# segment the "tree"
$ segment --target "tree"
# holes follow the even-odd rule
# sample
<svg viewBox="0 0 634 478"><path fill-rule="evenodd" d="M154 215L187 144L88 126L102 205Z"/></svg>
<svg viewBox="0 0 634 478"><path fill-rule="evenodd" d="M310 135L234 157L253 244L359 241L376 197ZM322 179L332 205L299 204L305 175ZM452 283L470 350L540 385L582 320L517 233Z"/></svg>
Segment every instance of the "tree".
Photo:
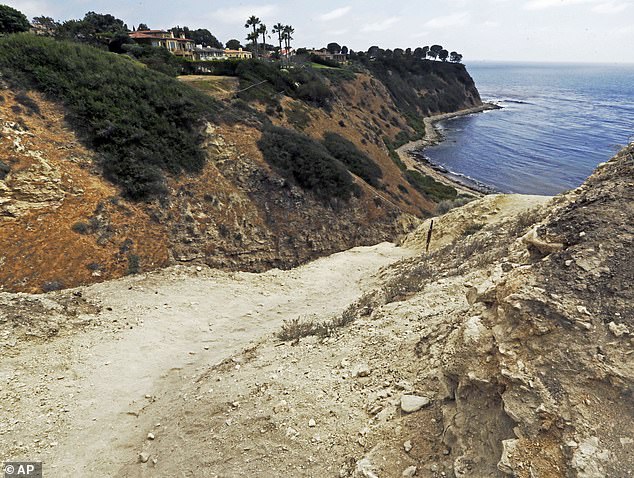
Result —
<svg viewBox="0 0 634 478"><path fill-rule="evenodd" d="M100 14L93 12L87 12L82 20L70 20L63 23L58 30L58 34L61 38L88 43L97 46L106 47L110 48L110 43L115 41L112 47L116 50L124 41L128 31L126 24L121 20L109 14Z"/></svg>
<svg viewBox="0 0 634 478"><path fill-rule="evenodd" d="M290 54L291 42L293 39L292 35L295 31L295 30L291 25L287 25L284 27L283 34L283 38L284 38L287 51L287 56Z"/></svg>
<svg viewBox="0 0 634 478"><path fill-rule="evenodd" d="M410 56L412 56L412 48L407 47L405 51L405 55Z"/></svg>
<svg viewBox="0 0 634 478"><path fill-rule="evenodd" d="M243 47L240 42L236 39L230 39L226 44L226 48L234 50L238 50Z"/></svg>
<svg viewBox="0 0 634 478"><path fill-rule="evenodd" d="M368 53L368 57L373 58L375 58L379 56L380 52L380 48L377 46L371 46L368 50L367 55Z"/></svg>
<svg viewBox="0 0 634 478"><path fill-rule="evenodd" d="M38 35L55 36L61 24L53 19L54 18L43 16L33 17L32 24Z"/></svg>
<svg viewBox="0 0 634 478"><path fill-rule="evenodd" d="M346 55L348 55L350 51L349 50L347 46L342 46L341 50L341 54Z"/></svg>
<svg viewBox="0 0 634 478"><path fill-rule="evenodd" d="M454 51L453 50L450 54L450 61L455 63L459 63L462 61L463 55L460 54Z"/></svg>
<svg viewBox="0 0 634 478"><path fill-rule="evenodd" d="M334 43L329 43L326 48L330 54L339 54L343 48L337 43L332 42Z"/></svg>
<svg viewBox="0 0 634 478"><path fill-rule="evenodd" d="M422 59L423 59L427 58L429 51L429 46L424 46L422 49Z"/></svg>
<svg viewBox="0 0 634 478"><path fill-rule="evenodd" d="M268 32L267 26L266 25L262 23L258 28L257 30L260 35L262 35L262 50L263 54L265 53L267 49L266 42L266 36Z"/></svg>
<svg viewBox="0 0 634 478"><path fill-rule="evenodd" d="M272 33L278 35L278 39L280 52L281 55L283 37L284 25L278 22L278 23L274 25L272 29Z"/></svg>
<svg viewBox="0 0 634 478"><path fill-rule="evenodd" d="M204 46L204 47L221 48L223 47L221 42L207 29L196 29L198 30L191 31L188 37L196 42L194 43Z"/></svg>
<svg viewBox="0 0 634 478"><path fill-rule="evenodd" d="M405 53L405 51L401 48L395 48L393 52L394 56L400 57L404 55Z"/></svg>
<svg viewBox="0 0 634 478"><path fill-rule="evenodd" d="M149 31L150 29L147 24L143 23L140 23L137 28L137 31Z"/></svg>
<svg viewBox="0 0 634 478"><path fill-rule="evenodd" d="M252 16L248 18L245 24L245 28L249 29L252 28L251 34L247 36L247 40L252 41L254 49L254 53L257 57L257 44L259 37L257 30L259 24L260 26L261 20L257 17L252 15Z"/></svg>
<svg viewBox="0 0 634 478"><path fill-rule="evenodd" d="M247 49L249 49L253 52L254 56L257 56L257 47L259 38L259 34L256 30L256 32L251 32L247 35L246 40L252 44L247 47Z"/></svg>
<svg viewBox="0 0 634 478"><path fill-rule="evenodd" d="M438 54L439 59L444 62L446 62L448 57L449 53L446 49L442 49Z"/></svg>
<svg viewBox="0 0 634 478"><path fill-rule="evenodd" d="M0 5L0 34L5 33L15 33L28 31L30 29L30 25L26 16L19 11L11 7L4 5Z"/></svg>
<svg viewBox="0 0 634 478"><path fill-rule="evenodd" d="M430 57L434 59L438 58L443 48L441 45L432 45L429 50L428 55Z"/></svg>

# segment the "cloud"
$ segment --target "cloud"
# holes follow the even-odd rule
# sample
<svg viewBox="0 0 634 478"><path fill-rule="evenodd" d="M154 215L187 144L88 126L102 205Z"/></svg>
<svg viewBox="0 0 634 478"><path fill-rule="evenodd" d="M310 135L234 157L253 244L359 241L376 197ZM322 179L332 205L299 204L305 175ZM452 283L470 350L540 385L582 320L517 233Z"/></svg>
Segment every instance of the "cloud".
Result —
<svg viewBox="0 0 634 478"><path fill-rule="evenodd" d="M350 6L346 6L344 7L338 8L324 14L318 16L319 21L331 21L343 17L349 13L352 7Z"/></svg>
<svg viewBox="0 0 634 478"><path fill-rule="evenodd" d="M556 7L562 7L575 5L582 4L595 3L597 0L531 0L523 7L527 10L541 10Z"/></svg>
<svg viewBox="0 0 634 478"><path fill-rule="evenodd" d="M264 5L247 5L236 7L221 8L216 11L209 17L224 23L243 23L252 15L263 19L276 13L278 9L277 5L273 4L268 4Z"/></svg>
<svg viewBox="0 0 634 478"><path fill-rule="evenodd" d="M324 32L330 37L333 36L342 36L348 33L349 31L349 29L342 29L338 30L332 30Z"/></svg>
<svg viewBox="0 0 634 478"><path fill-rule="evenodd" d="M610 2L602 3L598 4L592 8L592 11L603 14L613 14L621 12L630 6L629 3L609 1Z"/></svg>
<svg viewBox="0 0 634 478"><path fill-rule="evenodd" d="M384 31L390 28L391 26L400 21L400 17L390 17L386 19L378 22L371 23L364 25L361 29L362 32L377 32Z"/></svg>
<svg viewBox="0 0 634 478"><path fill-rule="evenodd" d="M431 29L436 29L467 25L468 21L469 23L470 15L468 12L464 12L446 16L438 17L432 19L426 22L424 26Z"/></svg>

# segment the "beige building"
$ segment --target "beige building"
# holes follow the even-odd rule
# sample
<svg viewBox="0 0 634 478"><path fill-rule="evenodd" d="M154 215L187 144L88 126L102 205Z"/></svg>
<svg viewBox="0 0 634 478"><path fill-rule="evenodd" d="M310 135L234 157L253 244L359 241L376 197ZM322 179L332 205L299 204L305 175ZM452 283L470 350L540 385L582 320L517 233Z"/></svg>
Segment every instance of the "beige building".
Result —
<svg viewBox="0 0 634 478"><path fill-rule="evenodd" d="M252 52L244 50L241 48L237 50L225 49L225 57L229 59L251 59L252 57Z"/></svg>
<svg viewBox="0 0 634 478"><path fill-rule="evenodd" d="M138 44L154 46L155 47L163 47L175 55L190 59L194 59L195 43L192 39L188 39L183 35L179 38L175 37L172 31L156 30L143 30L130 33L130 37Z"/></svg>

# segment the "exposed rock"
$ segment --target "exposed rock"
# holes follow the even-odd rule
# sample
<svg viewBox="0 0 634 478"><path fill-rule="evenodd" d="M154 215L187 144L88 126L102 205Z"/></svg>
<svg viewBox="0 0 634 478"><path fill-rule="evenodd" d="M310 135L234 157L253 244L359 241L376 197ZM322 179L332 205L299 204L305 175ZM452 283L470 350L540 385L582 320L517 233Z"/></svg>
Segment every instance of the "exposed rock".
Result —
<svg viewBox="0 0 634 478"><path fill-rule="evenodd" d="M400 402L400 407L403 412L408 413L413 413L418 411L430 403L430 399L426 397L414 395L402 395Z"/></svg>
<svg viewBox="0 0 634 478"><path fill-rule="evenodd" d="M417 472L417 467L412 465L413 466L410 466L403 471L401 476L406 478L410 478L415 476Z"/></svg>

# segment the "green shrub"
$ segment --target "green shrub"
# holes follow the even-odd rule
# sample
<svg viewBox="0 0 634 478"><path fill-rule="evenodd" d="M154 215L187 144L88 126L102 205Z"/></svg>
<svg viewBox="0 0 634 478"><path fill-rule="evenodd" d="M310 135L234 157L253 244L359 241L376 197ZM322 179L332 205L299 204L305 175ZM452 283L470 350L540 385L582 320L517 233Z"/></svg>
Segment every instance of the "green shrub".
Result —
<svg viewBox="0 0 634 478"><path fill-rule="evenodd" d="M79 132L83 140L97 150L105 176L123 189L123 193L132 199L144 199L165 193L164 172L173 173L200 171L204 163L204 155L199 145L199 126L202 119L220 111L218 103L208 96L163 74L139 66L125 57L105 52L89 46L68 42L61 42L28 34L19 34L0 38L0 73L16 87L35 88L55 100L61 100L67 109L67 117Z"/></svg>
<svg viewBox="0 0 634 478"><path fill-rule="evenodd" d="M281 175L291 179L304 189L312 191L322 199L328 199L335 198L348 199L354 190L352 178L344 166L330 154L328 150L321 144L302 134L282 128L269 126L263 132L262 138L258 141L258 145L263 154L265 160L274 167Z"/></svg>
<svg viewBox="0 0 634 478"><path fill-rule="evenodd" d="M87 223L83 222L77 222L73 224L71 228L74 232L82 235L86 235L91 234L92 230L91 226Z"/></svg>
<svg viewBox="0 0 634 478"><path fill-rule="evenodd" d="M289 123L297 129L302 130L309 126L311 120L310 116L307 111L307 107L303 105L299 106L294 104L290 109L286 111L286 115Z"/></svg>
<svg viewBox="0 0 634 478"><path fill-rule="evenodd" d="M32 98L28 96L25 92L21 91L15 95L15 99L18 103L27 108L31 112L35 113L39 115L41 112L38 104Z"/></svg>
<svg viewBox="0 0 634 478"><path fill-rule="evenodd" d="M135 254L130 253L127 255L128 265L127 270L127 274L130 275L136 274L140 272L140 258L139 256Z"/></svg>
<svg viewBox="0 0 634 478"><path fill-rule="evenodd" d="M10 171L11 169L9 165L4 162L5 161L0 160L0 180L4 180Z"/></svg>
<svg viewBox="0 0 634 478"><path fill-rule="evenodd" d="M59 280L54 280L52 281L48 281L43 284L41 288L44 293L48 292L61 290L65 288L65 285L63 281Z"/></svg>
<svg viewBox="0 0 634 478"><path fill-rule="evenodd" d="M364 153L359 150L353 143L341 136L333 132L327 132L324 136L324 145L331 155L345 165L350 171L358 176L368 183L376 187L379 183L379 179L382 178L382 171L378 165Z"/></svg>
<svg viewBox="0 0 634 478"><path fill-rule="evenodd" d="M418 171L412 170L407 170L405 173L406 178L410 184L420 192L433 200L437 202L450 199L455 199L457 196L457 189L439 182L430 176L424 175Z"/></svg>
<svg viewBox="0 0 634 478"><path fill-rule="evenodd" d="M399 154L396 150L395 146L392 142L388 137L384 137L383 140L385 145L388 150L388 153L393 162L398 166L401 171L406 171L407 167L400 158Z"/></svg>
<svg viewBox="0 0 634 478"><path fill-rule="evenodd" d="M482 229L485 225L484 223L472 223L463 231L462 236L465 237L472 235L476 233Z"/></svg>

